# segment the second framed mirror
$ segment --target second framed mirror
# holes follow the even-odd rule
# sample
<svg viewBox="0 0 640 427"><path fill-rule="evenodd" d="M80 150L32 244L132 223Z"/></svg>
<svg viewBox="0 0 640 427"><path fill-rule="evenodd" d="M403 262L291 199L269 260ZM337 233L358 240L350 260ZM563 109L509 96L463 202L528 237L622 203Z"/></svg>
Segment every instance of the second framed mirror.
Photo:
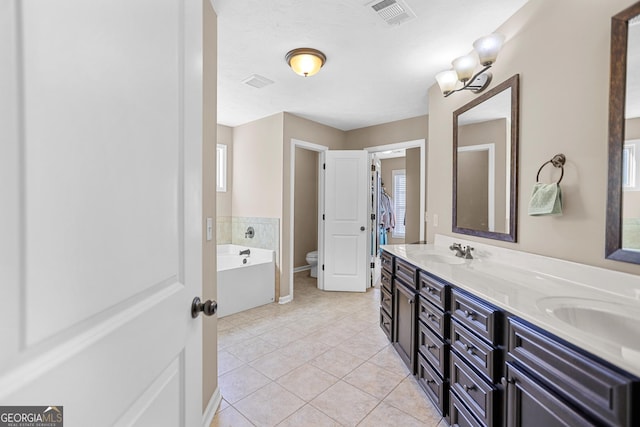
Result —
<svg viewBox="0 0 640 427"><path fill-rule="evenodd" d="M516 242L517 234L517 195L519 120L519 74L514 76L460 108L453 113L453 187L452 232L512 242Z"/></svg>

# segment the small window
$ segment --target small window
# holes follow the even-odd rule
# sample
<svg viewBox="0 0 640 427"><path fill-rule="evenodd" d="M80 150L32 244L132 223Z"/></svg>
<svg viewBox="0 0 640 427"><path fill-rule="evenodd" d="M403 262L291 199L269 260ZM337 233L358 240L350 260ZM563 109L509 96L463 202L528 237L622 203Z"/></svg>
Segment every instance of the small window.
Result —
<svg viewBox="0 0 640 427"><path fill-rule="evenodd" d="M392 170L393 188L393 200L395 216L396 220L392 235L393 238L405 238L405 225L406 203L406 173L404 169L402 170Z"/></svg>
<svg viewBox="0 0 640 427"><path fill-rule="evenodd" d="M640 191L640 183L638 182L636 174L639 166L638 164L640 160L638 154L638 147L640 144L640 140L630 140L625 142L622 153L622 181L623 189L629 191Z"/></svg>
<svg viewBox="0 0 640 427"><path fill-rule="evenodd" d="M217 157L216 186L216 192L227 192L227 146L223 144L217 144L217 148L216 153Z"/></svg>

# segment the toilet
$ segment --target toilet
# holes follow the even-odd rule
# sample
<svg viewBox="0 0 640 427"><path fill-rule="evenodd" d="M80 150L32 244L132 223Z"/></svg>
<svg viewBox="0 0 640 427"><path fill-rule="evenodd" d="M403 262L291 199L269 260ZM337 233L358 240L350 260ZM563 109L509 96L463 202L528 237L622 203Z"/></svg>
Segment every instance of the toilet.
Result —
<svg viewBox="0 0 640 427"><path fill-rule="evenodd" d="M306 261L311 267L310 276L314 278L318 278L317 277L318 252L317 251L313 251L306 254Z"/></svg>

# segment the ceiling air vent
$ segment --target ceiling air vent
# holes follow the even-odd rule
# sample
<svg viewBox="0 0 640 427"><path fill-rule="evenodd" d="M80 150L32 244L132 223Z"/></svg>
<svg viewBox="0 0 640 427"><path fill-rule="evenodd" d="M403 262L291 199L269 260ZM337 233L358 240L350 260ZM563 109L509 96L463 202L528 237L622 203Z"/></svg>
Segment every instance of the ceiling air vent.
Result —
<svg viewBox="0 0 640 427"><path fill-rule="evenodd" d="M399 25L408 21L416 17L416 16L406 4L400 0L375 0L375 1L367 3L378 15L380 17L390 26Z"/></svg>
<svg viewBox="0 0 640 427"><path fill-rule="evenodd" d="M255 74L253 74L242 81L242 83L244 83L248 85L259 89L274 83L275 82L265 77Z"/></svg>

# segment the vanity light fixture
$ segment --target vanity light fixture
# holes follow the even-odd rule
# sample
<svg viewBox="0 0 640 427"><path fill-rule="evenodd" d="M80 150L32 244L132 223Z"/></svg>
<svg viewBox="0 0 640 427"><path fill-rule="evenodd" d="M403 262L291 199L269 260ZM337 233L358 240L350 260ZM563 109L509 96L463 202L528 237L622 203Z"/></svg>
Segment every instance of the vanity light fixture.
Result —
<svg viewBox="0 0 640 427"><path fill-rule="evenodd" d="M482 91L491 82L491 75L488 71L495 62L504 41L504 36L500 34L495 33L481 38L473 43L474 51L469 54L458 58L452 61L453 69L440 72L435 76L441 91L446 98L453 93L463 90L471 90L477 93ZM483 67L480 71L473 74L479 63ZM458 82L462 83L462 87L456 89Z"/></svg>
<svg viewBox="0 0 640 427"><path fill-rule="evenodd" d="M310 48L298 48L290 51L286 54L285 58L288 64L295 73L305 77L312 76L318 72L326 62L326 56L321 51Z"/></svg>

